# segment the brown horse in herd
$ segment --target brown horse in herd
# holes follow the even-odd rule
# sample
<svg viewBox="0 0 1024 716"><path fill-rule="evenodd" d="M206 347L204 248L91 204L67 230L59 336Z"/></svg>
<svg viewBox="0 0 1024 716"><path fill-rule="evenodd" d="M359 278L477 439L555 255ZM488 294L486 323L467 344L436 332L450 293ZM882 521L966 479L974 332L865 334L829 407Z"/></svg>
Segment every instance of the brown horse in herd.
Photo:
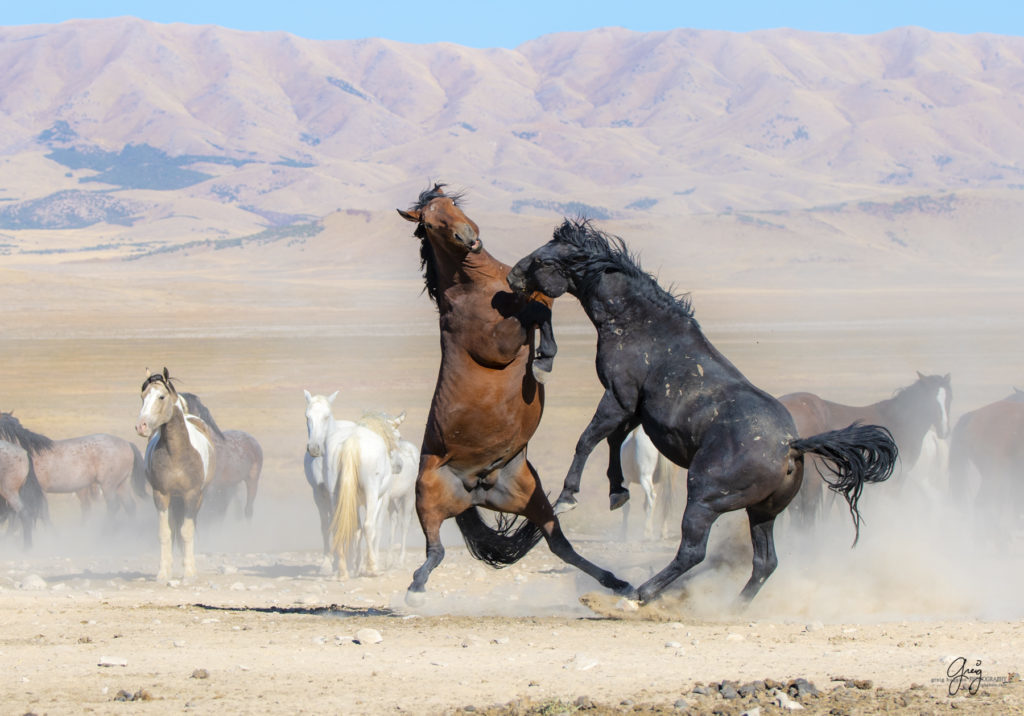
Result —
<svg viewBox="0 0 1024 716"><path fill-rule="evenodd" d="M401 216L416 225L414 236L419 239L427 293L439 309L441 364L425 430L416 487L416 509L426 540L426 561L416 570L406 598L412 604L420 602L429 575L445 556L440 537L441 523L453 516L474 556L496 567L517 562L544 536L553 553L597 579L605 587L626 593L630 585L579 556L565 537L535 469L527 459L527 445L541 419L545 394L538 379L550 366L555 350L550 321L550 300L540 295L526 296L513 293L506 282L510 268L483 249L478 226L459 208L459 194L446 194L441 183L423 192L408 211L398 210ZM482 520L478 507L526 517L525 525L499 519L497 529ZM540 328L540 345L534 349L534 328Z"/></svg>
<svg viewBox="0 0 1024 716"><path fill-rule="evenodd" d="M1024 511L1024 392L1015 389L1010 396L962 415L952 432L949 457L950 489L953 497L962 505L969 507L968 467L973 465L980 479L973 503L973 512L979 519L979 524L984 525L989 537L997 542L1012 529Z"/></svg>
<svg viewBox="0 0 1024 716"><path fill-rule="evenodd" d="M863 406L851 406L827 400L808 392L791 393L778 398L792 415L799 436L808 436L846 426L854 422L879 425L889 430L899 450L901 475L911 470L919 458L923 439L929 430L934 430L940 439L949 435L949 414L952 397L951 375L927 375L917 372L918 379L912 384L898 390L892 398ZM825 490L821 482L816 480L804 480L790 510L798 525L805 529L811 527L819 518L823 509ZM808 457L808 467L820 473L821 465L818 457Z"/></svg>

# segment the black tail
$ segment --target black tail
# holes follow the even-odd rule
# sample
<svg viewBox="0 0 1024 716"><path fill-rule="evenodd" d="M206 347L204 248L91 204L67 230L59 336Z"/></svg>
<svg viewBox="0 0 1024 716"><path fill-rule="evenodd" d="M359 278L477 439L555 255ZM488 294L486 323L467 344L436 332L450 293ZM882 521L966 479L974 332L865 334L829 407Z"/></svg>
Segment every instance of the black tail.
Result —
<svg viewBox="0 0 1024 716"><path fill-rule="evenodd" d="M843 495L847 502L855 528L854 546L858 540L861 519L857 505L865 482L882 482L891 476L898 457L898 449L888 429L875 425L862 425L855 422L846 428L830 431L806 438L794 440L791 447L801 453L812 453L822 458L827 468L835 477L834 481L821 473L822 478L832 490Z"/></svg>
<svg viewBox="0 0 1024 716"><path fill-rule="evenodd" d="M482 561L495 568L501 568L517 562L529 552L541 539L542 533L539 527L532 522L524 521L520 524L520 519L499 513L497 529L493 528L484 523L478 508L472 507L456 517L456 521L464 538L468 549L475 558Z"/></svg>
<svg viewBox="0 0 1024 716"><path fill-rule="evenodd" d="M31 547L32 541L32 529L36 521L41 519L48 525L49 517L48 502L35 473L31 454L29 454L29 468L26 480L19 491L19 495L22 505L22 513L21 517L23 525L25 548Z"/></svg>
<svg viewBox="0 0 1024 716"><path fill-rule="evenodd" d="M141 498L145 498L147 495L146 489L148 481L146 476L145 461L140 451L136 445L132 444L133 456L133 464L131 480L133 489L136 495Z"/></svg>

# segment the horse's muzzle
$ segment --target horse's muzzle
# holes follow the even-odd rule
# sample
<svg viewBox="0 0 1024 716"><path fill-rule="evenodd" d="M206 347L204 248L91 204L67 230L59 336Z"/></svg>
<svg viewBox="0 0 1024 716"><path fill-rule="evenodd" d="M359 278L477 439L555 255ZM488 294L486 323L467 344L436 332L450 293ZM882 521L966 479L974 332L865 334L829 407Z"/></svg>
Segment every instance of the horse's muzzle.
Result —
<svg viewBox="0 0 1024 716"><path fill-rule="evenodd" d="M525 277L522 271L516 265L509 273L507 277L507 283L514 291L522 293L525 292L526 286Z"/></svg>
<svg viewBox="0 0 1024 716"><path fill-rule="evenodd" d="M307 450L308 454L312 457L317 458L321 457L321 448L319 444L313 443L307 443Z"/></svg>

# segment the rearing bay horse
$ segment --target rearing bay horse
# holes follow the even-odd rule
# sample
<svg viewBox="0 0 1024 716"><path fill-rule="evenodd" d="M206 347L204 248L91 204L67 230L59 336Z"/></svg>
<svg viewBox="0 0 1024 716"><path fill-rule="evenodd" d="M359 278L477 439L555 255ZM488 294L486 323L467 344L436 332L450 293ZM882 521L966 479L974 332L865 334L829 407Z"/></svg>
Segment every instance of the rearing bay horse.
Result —
<svg viewBox="0 0 1024 716"><path fill-rule="evenodd" d="M170 578L174 536L180 536L183 546L184 577L196 576L195 553L195 522L203 497L204 489L215 473L216 457L211 428L198 416L189 414L185 401L175 388L165 367L162 373L148 375L141 387L142 406L135 427L137 434L150 440L146 451L146 475L152 489L154 502L158 512L161 556L157 581Z"/></svg>
<svg viewBox="0 0 1024 716"><path fill-rule="evenodd" d="M445 194L441 183L423 192L409 211L398 210L401 216L416 225L414 235L419 239L427 293L439 309L441 364L423 440L416 489L416 509L426 540L426 560L415 573L406 598L410 604L420 603L428 576L445 556L439 533L443 521L454 516L472 555L496 567L517 562L544 536L554 554L597 579L603 586L618 591L631 591L630 585L578 555L562 532L537 473L527 459L527 444L541 420L544 398L543 387L536 378L550 368L555 349L550 322L550 300L540 296L525 296L510 291L506 279L510 268L484 250L477 225L459 208L459 194ZM498 530L484 523L478 507L523 516L529 521L518 526L499 519ZM540 327L539 358L534 356L533 327Z"/></svg>

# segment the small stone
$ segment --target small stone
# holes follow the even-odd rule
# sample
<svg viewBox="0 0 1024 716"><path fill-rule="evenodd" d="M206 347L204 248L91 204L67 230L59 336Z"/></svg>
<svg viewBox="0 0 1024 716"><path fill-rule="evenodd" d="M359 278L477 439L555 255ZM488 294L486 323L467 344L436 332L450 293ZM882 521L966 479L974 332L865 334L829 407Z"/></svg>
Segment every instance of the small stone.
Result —
<svg viewBox="0 0 1024 716"><path fill-rule="evenodd" d="M726 641L733 642L740 642L745 641L745 637L741 634L735 633L729 633L726 637Z"/></svg>
<svg viewBox="0 0 1024 716"><path fill-rule="evenodd" d="M21 590L34 591L44 590L47 588L47 584L43 578L38 575L33 574L26 576L19 586Z"/></svg>
<svg viewBox="0 0 1024 716"><path fill-rule="evenodd" d="M781 709L790 711L801 710L805 708L802 704L792 699L784 691L777 691L775 697L775 702Z"/></svg>
<svg viewBox="0 0 1024 716"><path fill-rule="evenodd" d="M674 641L669 641L664 644L665 648L673 649L677 649L681 647L681 643Z"/></svg>
<svg viewBox="0 0 1024 716"><path fill-rule="evenodd" d="M183 640L174 640L172 643L175 648L183 648L186 644L187 643Z"/></svg>
<svg viewBox="0 0 1024 716"><path fill-rule="evenodd" d="M761 707L754 707L741 713L740 716L761 716Z"/></svg>
<svg viewBox="0 0 1024 716"><path fill-rule="evenodd" d="M689 710L689 703L684 699L678 699L673 704L674 708L678 710Z"/></svg>
<svg viewBox="0 0 1024 716"><path fill-rule="evenodd" d="M98 662L98 666L105 667L127 667L127 659L121 657L101 656Z"/></svg>
<svg viewBox="0 0 1024 716"><path fill-rule="evenodd" d="M701 685L697 685L692 689L692 693L700 695L706 695L710 693L707 687Z"/></svg>
<svg viewBox="0 0 1024 716"><path fill-rule="evenodd" d="M499 637L491 640L491 644L500 645L509 644L509 637Z"/></svg>
<svg viewBox="0 0 1024 716"><path fill-rule="evenodd" d="M805 625L805 632L813 632L818 631L824 628L823 622L817 621Z"/></svg>
<svg viewBox="0 0 1024 716"><path fill-rule="evenodd" d="M190 678L203 680L209 678L209 673L207 669L203 668L196 668L192 673Z"/></svg>
<svg viewBox="0 0 1024 716"><path fill-rule="evenodd" d="M591 698L587 696L579 696L574 703L577 709L582 710L590 710L598 708Z"/></svg>
<svg viewBox="0 0 1024 716"><path fill-rule="evenodd" d="M580 653L578 653L563 666L564 669L571 669L577 671L586 671L596 667L600 662L596 659Z"/></svg>
<svg viewBox="0 0 1024 716"><path fill-rule="evenodd" d="M820 692L814 685L804 678L798 678L789 683L787 690L788 694L793 697L802 699L808 696L818 696Z"/></svg>
<svg viewBox="0 0 1024 716"><path fill-rule="evenodd" d="M383 642L383 637L378 630L370 628L362 628L357 631L355 635L355 641L362 645L377 644Z"/></svg>
<svg viewBox="0 0 1024 716"><path fill-rule="evenodd" d="M719 688L719 692L724 699L731 700L738 699L740 695L733 684L729 682L723 682Z"/></svg>

